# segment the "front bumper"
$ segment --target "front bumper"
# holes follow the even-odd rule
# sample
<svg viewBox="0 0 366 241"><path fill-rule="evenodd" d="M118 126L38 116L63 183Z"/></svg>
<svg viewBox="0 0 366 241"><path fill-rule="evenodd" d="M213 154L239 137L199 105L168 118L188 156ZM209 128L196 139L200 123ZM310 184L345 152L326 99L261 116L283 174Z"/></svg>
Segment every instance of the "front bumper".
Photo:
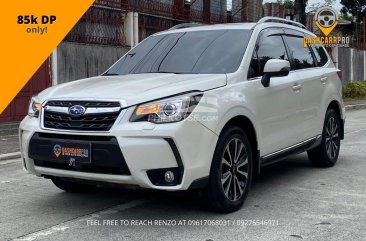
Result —
<svg viewBox="0 0 366 241"><path fill-rule="evenodd" d="M24 168L30 173L39 176L53 176L88 180L123 184L136 185L145 188L149 188L165 190L186 190L196 180L208 177L212 159L217 140L217 135L197 121L187 119L181 122L166 124L155 124L144 122L131 123L127 120L133 110L131 107L126 112L118 124L108 132L104 133L97 133L65 132L61 131L45 130L40 127L40 122L38 118L25 117L20 126L20 138L22 159ZM85 139L79 137L108 138L115 140L122 154L124 163L115 169L122 168L125 162L128 172L115 173L108 171L104 173L96 169L88 170L79 167L75 169L63 168L50 165L42 165L42 162L48 160L36 160L36 155L29 155L29 148L32 137L37 136L40 132L44 137L55 135L60 139L64 135L76 140ZM179 184L171 186L161 185L153 180L150 174L149 178L149 171L154 170L159 170L169 168L180 171L181 175ZM103 157L98 156L98 163L103 163ZM105 162L109 163L112 159L106 155Z"/></svg>

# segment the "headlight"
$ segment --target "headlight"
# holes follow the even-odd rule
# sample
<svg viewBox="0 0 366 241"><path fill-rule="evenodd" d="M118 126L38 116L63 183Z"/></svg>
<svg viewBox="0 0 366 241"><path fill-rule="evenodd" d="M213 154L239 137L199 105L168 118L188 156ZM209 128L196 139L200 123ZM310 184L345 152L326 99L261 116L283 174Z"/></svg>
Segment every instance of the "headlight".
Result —
<svg viewBox="0 0 366 241"><path fill-rule="evenodd" d="M39 116L40 110L41 112L42 105L37 99L37 97L32 97L32 98L29 105L28 114L29 116L38 118Z"/></svg>
<svg viewBox="0 0 366 241"><path fill-rule="evenodd" d="M137 122L146 121L154 123L167 123L178 122L183 120L188 117L195 107L199 102L203 94L192 93L191 95L187 95L174 97L140 105L137 106L133 114L130 119L131 122Z"/></svg>

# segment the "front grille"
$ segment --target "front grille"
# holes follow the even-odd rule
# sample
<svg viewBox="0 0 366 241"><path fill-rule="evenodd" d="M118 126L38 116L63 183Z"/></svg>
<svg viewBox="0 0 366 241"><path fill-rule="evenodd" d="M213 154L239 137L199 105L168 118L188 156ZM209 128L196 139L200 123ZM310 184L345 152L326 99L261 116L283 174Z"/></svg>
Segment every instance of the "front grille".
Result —
<svg viewBox="0 0 366 241"><path fill-rule="evenodd" d="M109 113L108 108L113 108L120 107L120 102L108 102L86 101L48 101L45 107L43 118L44 118L43 124L45 128L58 129L65 130L88 131L109 131L114 124L120 113L122 109L118 109L118 111L110 112ZM76 105L79 105L85 107L86 111L90 108L96 109L100 108L103 109L103 112L92 113L79 116L75 116L68 113L69 108ZM60 108L56 110L56 111L46 107L55 107Z"/></svg>
<svg viewBox="0 0 366 241"><path fill-rule="evenodd" d="M75 105L80 105L85 107L86 108L96 108L115 107L120 107L120 103L118 102L109 102L103 101L105 102L93 101L61 101L53 100L47 102L47 105L51 106L64 107L71 107Z"/></svg>
<svg viewBox="0 0 366 241"><path fill-rule="evenodd" d="M113 125L115 121L118 117L119 112L113 113L93 115L87 115L80 117L74 117L66 114L50 112L45 110L44 115L44 125L46 128L59 129L71 130L92 131L108 131Z"/></svg>

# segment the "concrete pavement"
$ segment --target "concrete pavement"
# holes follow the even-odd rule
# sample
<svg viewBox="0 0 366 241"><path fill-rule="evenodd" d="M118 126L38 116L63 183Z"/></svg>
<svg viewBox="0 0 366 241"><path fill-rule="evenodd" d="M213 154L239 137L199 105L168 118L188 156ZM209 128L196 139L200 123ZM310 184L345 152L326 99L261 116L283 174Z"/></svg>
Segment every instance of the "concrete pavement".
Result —
<svg viewBox="0 0 366 241"><path fill-rule="evenodd" d="M21 170L20 160L0 161L0 240L92 240L255 240L366 240L366 210L366 110L347 112L346 129L346 140L342 142L341 154L336 166L328 169L314 167L309 164L306 155L302 154L265 168L262 174L255 179L244 207L234 214L221 214L213 213L206 209L199 198L185 192L171 193L148 191L135 191L112 188L106 188L94 193L73 194L60 191L48 180L28 175Z"/></svg>
<svg viewBox="0 0 366 241"><path fill-rule="evenodd" d="M14 122L16 123L12 123L0 124L0 156L11 153L19 152L19 138L18 133L19 123Z"/></svg>

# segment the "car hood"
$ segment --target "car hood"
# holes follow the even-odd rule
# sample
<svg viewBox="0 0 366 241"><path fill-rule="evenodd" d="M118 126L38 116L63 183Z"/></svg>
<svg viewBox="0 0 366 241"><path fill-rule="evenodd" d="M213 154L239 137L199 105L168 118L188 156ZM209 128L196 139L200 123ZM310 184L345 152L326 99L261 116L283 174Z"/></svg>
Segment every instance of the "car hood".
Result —
<svg viewBox="0 0 366 241"><path fill-rule="evenodd" d="M100 76L84 79L63 84L52 87L45 90L38 95L39 101L43 102L49 99L82 99L95 100L106 99L111 100L113 99L126 101L127 107L148 101L190 91L203 91L224 86L226 83L226 74L181 74L159 73L148 73L146 74L136 74L120 76Z"/></svg>

